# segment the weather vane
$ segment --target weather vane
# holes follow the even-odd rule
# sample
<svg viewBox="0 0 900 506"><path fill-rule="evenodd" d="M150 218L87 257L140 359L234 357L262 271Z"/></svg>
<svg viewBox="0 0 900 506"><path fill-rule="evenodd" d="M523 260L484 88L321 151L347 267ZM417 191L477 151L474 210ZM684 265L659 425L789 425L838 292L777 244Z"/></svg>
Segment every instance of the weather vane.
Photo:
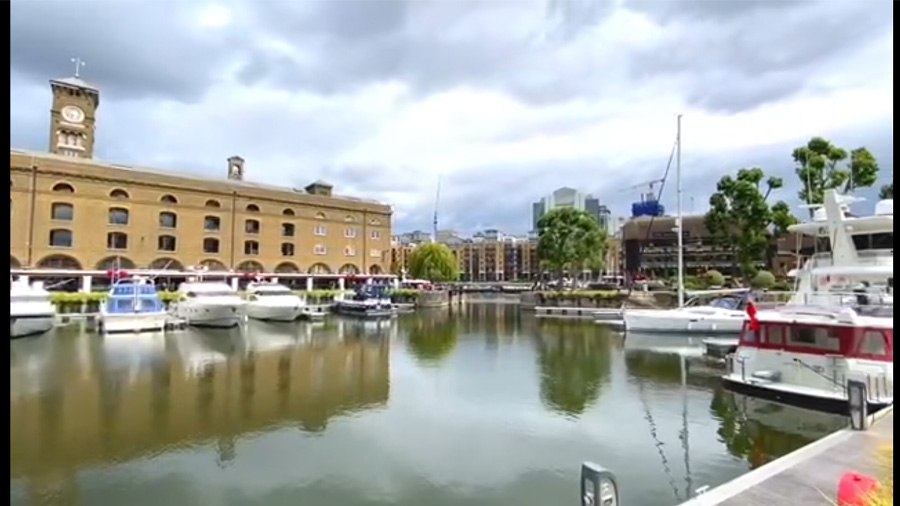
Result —
<svg viewBox="0 0 900 506"><path fill-rule="evenodd" d="M81 69L87 64L79 57L74 57L70 60L75 66L75 70L74 77L79 78Z"/></svg>

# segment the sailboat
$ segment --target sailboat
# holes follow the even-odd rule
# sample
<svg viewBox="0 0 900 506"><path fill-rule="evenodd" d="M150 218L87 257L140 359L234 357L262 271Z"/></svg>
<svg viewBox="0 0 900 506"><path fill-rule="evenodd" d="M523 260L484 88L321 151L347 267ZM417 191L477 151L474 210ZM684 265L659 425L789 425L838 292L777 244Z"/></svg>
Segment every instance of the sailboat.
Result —
<svg viewBox="0 0 900 506"><path fill-rule="evenodd" d="M677 244L677 308L662 310L651 309L623 311L623 321L626 332L650 333L729 334L738 335L742 329L746 314L746 306L749 301L749 290L728 290L699 292L686 303L685 299L686 293L684 286L684 242L683 219L683 200L681 154L682 146L682 116L678 114L675 153L677 208L676 224Z"/></svg>

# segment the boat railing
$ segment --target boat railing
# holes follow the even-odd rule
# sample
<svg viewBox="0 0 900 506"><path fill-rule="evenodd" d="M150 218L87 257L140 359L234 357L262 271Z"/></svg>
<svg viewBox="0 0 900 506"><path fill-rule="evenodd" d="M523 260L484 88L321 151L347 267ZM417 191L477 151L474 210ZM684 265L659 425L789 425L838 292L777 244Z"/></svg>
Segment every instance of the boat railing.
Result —
<svg viewBox="0 0 900 506"><path fill-rule="evenodd" d="M867 250L857 251L858 266L893 266L893 249L873 249ZM813 268L830 267L834 265L832 252L823 252L812 255L812 261L810 265Z"/></svg>
<svg viewBox="0 0 900 506"><path fill-rule="evenodd" d="M890 308L892 316L893 294L885 292L860 292L834 291L808 292L786 291L768 291L753 293L753 299L759 309L769 309L787 304L798 305L849 307L861 314L867 312L877 313L876 308Z"/></svg>

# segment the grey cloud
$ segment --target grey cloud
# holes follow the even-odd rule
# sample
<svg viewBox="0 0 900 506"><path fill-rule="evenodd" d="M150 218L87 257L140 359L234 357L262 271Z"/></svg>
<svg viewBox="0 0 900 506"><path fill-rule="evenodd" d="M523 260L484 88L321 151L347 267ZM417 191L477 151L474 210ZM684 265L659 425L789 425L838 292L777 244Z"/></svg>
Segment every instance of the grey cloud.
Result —
<svg viewBox="0 0 900 506"><path fill-rule="evenodd" d="M78 55L87 62L84 71L85 80L102 85L105 94L113 96L174 98L187 101L197 100L215 80L220 68L233 58L230 48L240 47L243 34L238 30L199 34L180 17L173 2L77 2L62 0L12 0L10 8L11 69L43 82L52 77L66 77L72 75L74 68L69 59Z"/></svg>

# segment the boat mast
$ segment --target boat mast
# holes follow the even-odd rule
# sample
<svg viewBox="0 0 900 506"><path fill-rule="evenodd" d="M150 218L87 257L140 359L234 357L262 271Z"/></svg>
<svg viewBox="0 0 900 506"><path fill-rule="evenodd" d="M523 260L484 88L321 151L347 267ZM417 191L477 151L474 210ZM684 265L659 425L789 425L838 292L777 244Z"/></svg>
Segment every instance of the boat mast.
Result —
<svg viewBox="0 0 900 506"><path fill-rule="evenodd" d="M682 185L681 162L681 152L682 146L681 125L682 115L678 113L677 118L676 157L676 171L677 215L676 222L677 244L677 283L678 307L683 307L685 302L684 287L684 253L683 232Z"/></svg>

